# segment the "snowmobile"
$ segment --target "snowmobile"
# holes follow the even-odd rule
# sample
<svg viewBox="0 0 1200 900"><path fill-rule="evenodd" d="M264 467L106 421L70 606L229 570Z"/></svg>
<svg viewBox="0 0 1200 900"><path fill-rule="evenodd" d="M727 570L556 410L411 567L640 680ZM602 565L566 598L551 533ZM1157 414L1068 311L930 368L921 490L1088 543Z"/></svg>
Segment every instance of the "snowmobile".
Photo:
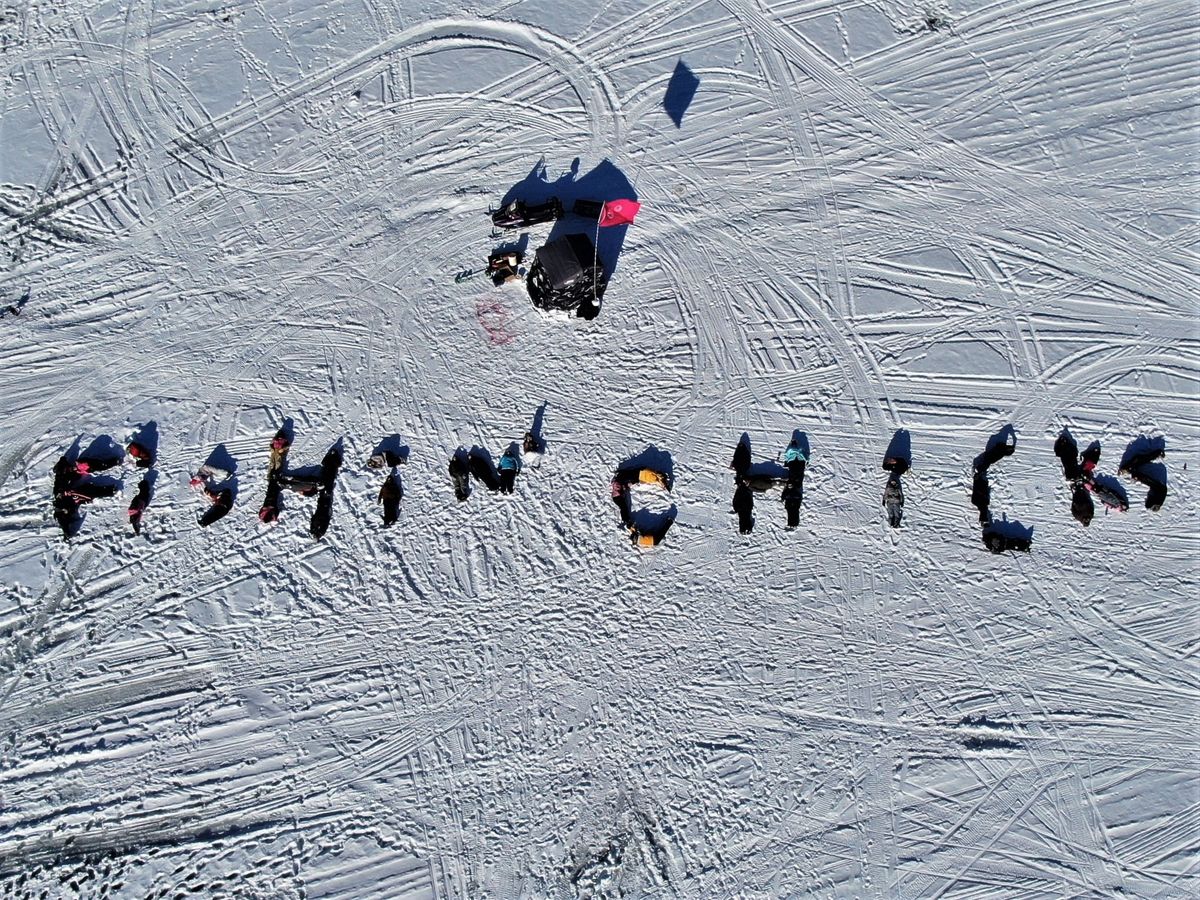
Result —
<svg viewBox="0 0 1200 900"><path fill-rule="evenodd" d="M899 476L893 472L889 478L883 494L882 504L887 510L889 523L892 528L900 527L903 511L904 498Z"/></svg>
<svg viewBox="0 0 1200 900"><path fill-rule="evenodd" d="M1167 484L1155 477L1146 469L1142 465L1134 468L1126 468L1125 473L1135 480L1147 486L1149 490L1145 502L1146 508L1152 511L1158 511L1167 497Z"/></svg>
<svg viewBox="0 0 1200 900"><path fill-rule="evenodd" d="M1122 512L1128 511L1128 504L1118 491L1111 487L1088 478L1085 482L1087 488L1107 507Z"/></svg>
<svg viewBox="0 0 1200 900"><path fill-rule="evenodd" d="M534 306L548 310L574 311L579 318L593 319L598 315L606 287L605 267L598 258L591 240L586 234L568 234L537 249L525 283Z"/></svg>
<svg viewBox="0 0 1200 900"><path fill-rule="evenodd" d="M540 204L528 204L519 199L513 200L496 210L489 211L494 226L506 229L515 229L526 228L532 225L557 220L563 217L563 206L556 196Z"/></svg>
<svg viewBox="0 0 1200 900"><path fill-rule="evenodd" d="M306 497L316 496L322 488L322 477L320 473L309 475L303 475L292 473L280 473L276 475L279 486Z"/></svg>

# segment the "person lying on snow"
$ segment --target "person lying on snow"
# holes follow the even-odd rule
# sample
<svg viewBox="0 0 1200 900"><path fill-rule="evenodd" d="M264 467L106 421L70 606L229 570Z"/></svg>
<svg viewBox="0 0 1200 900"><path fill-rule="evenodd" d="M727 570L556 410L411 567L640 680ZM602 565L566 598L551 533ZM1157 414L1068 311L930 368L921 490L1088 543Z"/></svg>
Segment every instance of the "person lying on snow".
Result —
<svg viewBox="0 0 1200 900"><path fill-rule="evenodd" d="M889 478L884 490L882 504L886 508L890 526L897 529L901 523L904 499L899 477L894 472Z"/></svg>
<svg viewBox="0 0 1200 900"><path fill-rule="evenodd" d="M739 479L732 501L733 510L739 517L739 532L744 535L752 532L754 523L753 512L754 502L752 489L743 480Z"/></svg>
<svg viewBox="0 0 1200 900"><path fill-rule="evenodd" d="M512 494L514 490L514 483L521 466L519 452L515 445L511 445L503 454L498 465L499 477L499 488L502 493Z"/></svg>
<svg viewBox="0 0 1200 900"><path fill-rule="evenodd" d="M148 480L143 478L138 487L137 491L128 508L129 520L135 534L140 534L142 516L150 500L150 486Z"/></svg>
<svg viewBox="0 0 1200 900"><path fill-rule="evenodd" d="M460 448L451 457L448 468L454 487L456 499L461 502L466 500L470 492L470 471L464 458L466 453Z"/></svg>
<svg viewBox="0 0 1200 900"><path fill-rule="evenodd" d="M383 504L383 527L389 527L397 521L403 493L399 480L395 472L389 472L385 479L378 496L378 503Z"/></svg>

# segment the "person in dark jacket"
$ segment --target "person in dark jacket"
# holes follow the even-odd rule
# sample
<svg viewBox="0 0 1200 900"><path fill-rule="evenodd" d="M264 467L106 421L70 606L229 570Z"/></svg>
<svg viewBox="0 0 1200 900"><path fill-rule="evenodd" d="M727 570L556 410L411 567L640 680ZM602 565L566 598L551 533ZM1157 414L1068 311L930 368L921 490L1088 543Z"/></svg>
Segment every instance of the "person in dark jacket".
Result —
<svg viewBox="0 0 1200 900"><path fill-rule="evenodd" d="M1095 509L1091 494L1087 488L1082 482L1077 482L1073 490L1071 508L1073 517L1085 527L1089 525L1094 516Z"/></svg>
<svg viewBox="0 0 1200 900"><path fill-rule="evenodd" d="M971 497L971 502L979 511L979 524L987 524L990 520L990 485L985 471L977 469L974 474Z"/></svg>
<svg viewBox="0 0 1200 900"><path fill-rule="evenodd" d="M142 516L150 501L150 486L148 478L143 478L139 484L137 491L128 508L128 516L135 535L140 534Z"/></svg>
<svg viewBox="0 0 1200 900"><path fill-rule="evenodd" d="M803 479L788 479L781 493L781 500L785 507L787 515L787 529L795 529L799 523L799 514L803 498Z"/></svg>
<svg viewBox="0 0 1200 900"><path fill-rule="evenodd" d="M1065 428L1054 443L1054 452L1061 462L1064 476L1067 481L1074 481L1082 476L1082 472L1079 461L1077 444Z"/></svg>
<svg viewBox="0 0 1200 900"><path fill-rule="evenodd" d="M735 475L738 479L742 478L751 465L751 454L749 444L744 435L739 441L736 447L730 466L734 471Z"/></svg>
<svg viewBox="0 0 1200 900"><path fill-rule="evenodd" d="M403 496L403 492L398 475L393 469L386 477L379 493L377 502L383 505L383 527L389 527L398 520L400 505Z"/></svg>
<svg viewBox="0 0 1200 900"><path fill-rule="evenodd" d="M889 523L892 528L900 527L903 511L904 498L899 476L893 472L886 484L882 502L887 511Z"/></svg>
<svg viewBox="0 0 1200 900"><path fill-rule="evenodd" d="M457 500L461 502L466 500L470 493L470 471L464 458L466 454L460 447L452 456L449 462L448 469L452 479Z"/></svg>
<svg viewBox="0 0 1200 900"><path fill-rule="evenodd" d="M1092 477L1095 469L1101 457L1101 444L1097 441L1095 441L1082 452L1082 459L1081 474L1083 478L1088 479Z"/></svg>
<svg viewBox="0 0 1200 900"><path fill-rule="evenodd" d="M502 456L498 465L499 479L499 488L502 493L512 494L514 490L515 479L521 470L520 453L517 447L514 443L508 447Z"/></svg>
<svg viewBox="0 0 1200 900"><path fill-rule="evenodd" d="M135 460L137 468L149 468L153 466L155 461L154 455L150 448L143 444L135 440L131 440L127 447L127 452Z"/></svg>
<svg viewBox="0 0 1200 900"><path fill-rule="evenodd" d="M1147 486L1149 490L1144 504L1148 510L1157 511L1162 507L1167 495L1167 485L1152 474L1144 465L1133 468L1127 468L1126 474L1135 480Z"/></svg>
<svg viewBox="0 0 1200 900"><path fill-rule="evenodd" d="M739 530L742 535L751 533L754 525L753 511L754 503L752 490L743 481L739 479L733 498L732 505L739 518Z"/></svg>

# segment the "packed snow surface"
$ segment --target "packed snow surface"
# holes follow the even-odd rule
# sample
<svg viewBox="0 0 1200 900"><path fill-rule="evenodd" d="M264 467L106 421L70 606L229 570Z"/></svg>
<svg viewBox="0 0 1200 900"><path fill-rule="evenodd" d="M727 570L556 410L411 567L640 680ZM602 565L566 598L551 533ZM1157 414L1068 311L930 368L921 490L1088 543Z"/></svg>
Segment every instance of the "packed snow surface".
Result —
<svg viewBox="0 0 1200 900"><path fill-rule="evenodd" d="M370 898L1183 897L1200 893L1197 679L1198 417L1197 138L1200 30L1195 3L1169 0L602 0L598 2L10 1L0 6L0 292L0 891L9 896ZM522 285L456 278L516 234L493 235L486 211L509 197L551 197L642 202L635 224L599 234L611 286L594 322L535 310ZM125 462L117 496L86 505L79 535L65 541L52 515L52 468L63 453L146 431L157 435L154 494L137 538L125 514L143 473ZM287 492L278 522L259 523L271 438L286 418L295 425L289 465L313 468L340 438L345 455L324 539L307 532L315 500ZM754 532L738 534L729 461L742 433L767 472L797 429L811 449L799 529L787 531L778 486L755 495ZM1063 428L1104 450L1097 472L1127 493L1131 508L1079 525L1051 443ZM458 446L500 454L536 421L545 454L527 457L513 493L454 498L446 463ZM671 490L635 485L637 515L678 518L659 548L632 547L608 494L612 470L631 459L668 470ZM1017 449L990 469L992 515L1033 538L1030 553L989 554L970 500L973 459L1009 424ZM363 463L389 435L408 451L399 523L384 530L376 500L385 473ZM187 480L214 453L235 471L233 512L202 530L204 499ZM1144 487L1116 472L1128 445L1165 445L1166 504L1146 510ZM912 444L902 527L887 526L881 461L898 430ZM527 230L526 259L551 236L594 229L570 217Z"/></svg>

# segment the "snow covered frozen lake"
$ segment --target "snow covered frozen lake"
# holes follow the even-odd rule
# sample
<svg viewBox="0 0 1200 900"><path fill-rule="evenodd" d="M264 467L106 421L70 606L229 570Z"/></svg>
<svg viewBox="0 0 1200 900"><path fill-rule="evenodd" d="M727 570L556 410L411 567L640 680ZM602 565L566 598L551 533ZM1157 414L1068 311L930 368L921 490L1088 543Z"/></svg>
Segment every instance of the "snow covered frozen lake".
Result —
<svg viewBox="0 0 1200 900"><path fill-rule="evenodd" d="M253 2L6 0L0 21L0 894L16 897L494 898L1184 898L1200 893L1197 642L1199 310L1200 13L1183 0L714 0ZM536 310L522 285L456 278L511 238L529 259L553 234L594 236L611 280L596 320ZM136 537L125 512L144 474L128 461L96 477L117 493L84 505L78 534L65 541L50 502L60 456L153 433L153 496ZM295 429L288 464L313 468L339 439L344 453L326 536L308 534L316 500L285 491L278 522L260 523L271 437L287 418ZM733 447L747 434L756 471L771 473L795 430L810 446L799 528L788 530L778 484L754 496L754 531L743 536L731 511ZM634 225L599 230L579 216L494 235L488 208L549 198L641 201ZM477 486L457 503L446 465L457 447L501 453L533 427L545 443L505 496ZM1103 450L1095 475L1130 504L1079 524L1053 443L1062 430ZM613 469L632 460L668 470L671 488L632 487L638 516L677 516L660 547L632 547L608 492ZM971 499L973 461L1007 425L1017 447L989 470L992 517L1031 540L1030 552L988 553ZM376 500L386 472L364 464L386 438L406 450L399 522L385 530ZM1129 448L1165 446L1166 503L1149 511L1144 486L1117 472ZM901 527L888 527L881 462L895 440L912 448ZM232 512L201 529L206 500L188 481L207 459L231 471Z"/></svg>

